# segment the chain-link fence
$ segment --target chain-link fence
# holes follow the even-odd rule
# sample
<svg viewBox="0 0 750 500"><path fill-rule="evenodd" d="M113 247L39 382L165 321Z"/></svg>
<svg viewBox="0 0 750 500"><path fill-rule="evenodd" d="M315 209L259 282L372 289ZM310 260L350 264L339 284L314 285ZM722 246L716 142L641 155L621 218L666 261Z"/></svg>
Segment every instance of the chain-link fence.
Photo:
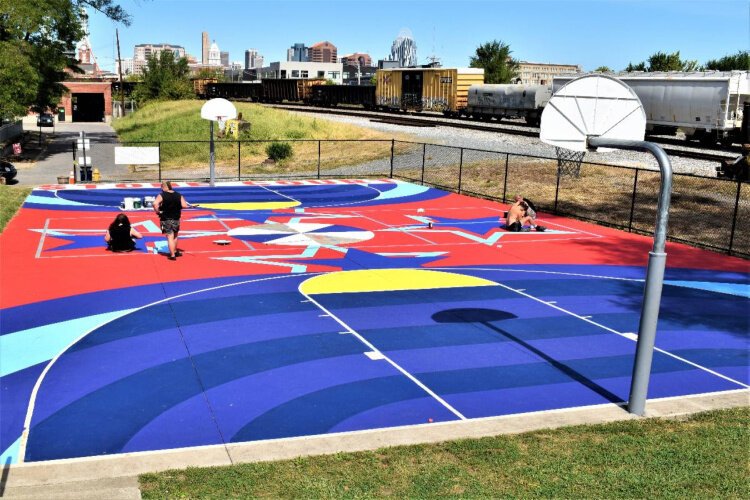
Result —
<svg viewBox="0 0 750 500"><path fill-rule="evenodd" d="M235 180L295 178L394 177L459 193L507 202L517 193L532 199L541 211L573 217L643 234L653 234L661 178L658 171L612 165L582 162L578 178L558 175L557 158L392 140L318 140L234 141L219 140L214 142L215 180ZM739 181L674 173L669 225L669 239L750 258L750 185ZM200 181L209 180L210 141L163 141L155 142L126 143L110 147L152 148L149 163L130 162L108 166L101 173L101 181L153 182L165 179ZM288 156L273 159L272 148L284 150L287 144Z"/></svg>

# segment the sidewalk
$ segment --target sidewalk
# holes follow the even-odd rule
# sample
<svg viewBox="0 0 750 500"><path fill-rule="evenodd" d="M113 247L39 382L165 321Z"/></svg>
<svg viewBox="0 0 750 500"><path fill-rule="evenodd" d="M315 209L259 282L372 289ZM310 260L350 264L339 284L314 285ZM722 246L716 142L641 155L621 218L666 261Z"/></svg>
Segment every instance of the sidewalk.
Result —
<svg viewBox="0 0 750 500"><path fill-rule="evenodd" d="M80 132L84 131L91 144L91 151L85 154L92 159L93 167L99 169L103 179L112 178L127 172L127 166L114 166L114 149L113 145L118 143L117 135L110 125L103 123L76 123L58 122L54 129L42 129L42 148L38 149L38 139L39 129L31 125L24 123L25 131L31 132L31 140L28 144L28 150L24 155L37 153L36 161L28 162L13 162L18 171L17 180L17 185L30 186L45 184L56 183L58 176L67 177L73 168L73 143L79 136Z"/></svg>

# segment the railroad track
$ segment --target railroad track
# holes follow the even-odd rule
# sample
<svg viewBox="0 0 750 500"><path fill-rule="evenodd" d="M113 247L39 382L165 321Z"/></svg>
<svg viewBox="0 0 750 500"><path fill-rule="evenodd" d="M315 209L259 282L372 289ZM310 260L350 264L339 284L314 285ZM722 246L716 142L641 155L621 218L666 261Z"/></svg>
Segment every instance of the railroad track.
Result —
<svg viewBox="0 0 750 500"><path fill-rule="evenodd" d="M539 128L524 124L514 124L504 127L502 123L495 125L458 121L454 119L442 119L441 117L415 116L415 114L398 114L342 108L320 108L290 104L274 104L269 107L298 111L366 118L375 123L384 123L405 126L427 127L442 126L472 130L501 133L530 137L539 137ZM720 163L724 160L735 159L741 150L736 148L737 152L724 150L720 151L713 150L709 151L690 149L680 149L664 147L664 151L671 156L687 158ZM653 136L652 142L675 145L676 140L672 138L662 139Z"/></svg>

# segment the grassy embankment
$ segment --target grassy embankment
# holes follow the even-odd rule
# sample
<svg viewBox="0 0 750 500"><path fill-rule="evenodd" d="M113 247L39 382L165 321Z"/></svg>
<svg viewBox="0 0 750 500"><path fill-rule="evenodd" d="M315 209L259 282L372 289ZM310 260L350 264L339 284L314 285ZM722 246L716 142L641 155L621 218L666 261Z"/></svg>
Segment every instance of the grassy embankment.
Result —
<svg viewBox="0 0 750 500"><path fill-rule="evenodd" d="M0 185L0 232L2 232L6 226L13 217L31 191L30 187Z"/></svg>
<svg viewBox="0 0 750 500"><path fill-rule="evenodd" d="M681 419L652 419L539 431L523 434L413 446L393 447L370 452L347 453L267 463L244 464L217 468L196 468L140 476L143 498L228 498L251 497L292 498L425 498L448 497L489 498L749 498L748 448L750 408L706 412Z"/></svg>
<svg viewBox="0 0 750 500"><path fill-rule="evenodd" d="M299 174L316 172L318 165L318 140L336 140L336 142L321 142L321 169L325 170L389 158L392 136L368 129L291 113L250 103L234 103L237 109L250 124L250 130L241 135L240 140L262 142L243 142L240 146L241 168L242 174ZM188 172L206 168L209 156L209 122L200 118L200 111L203 101L172 101L148 104L133 114L112 123L122 142L137 141L202 141L204 142L161 143L161 165L172 177L179 178L181 171ZM238 169L238 145L232 137L226 142L218 142L215 146L217 177L236 177ZM276 164L263 163L267 159L266 148L273 140L313 140L308 142L290 142L294 152L293 156ZM373 142L350 142L367 140Z"/></svg>

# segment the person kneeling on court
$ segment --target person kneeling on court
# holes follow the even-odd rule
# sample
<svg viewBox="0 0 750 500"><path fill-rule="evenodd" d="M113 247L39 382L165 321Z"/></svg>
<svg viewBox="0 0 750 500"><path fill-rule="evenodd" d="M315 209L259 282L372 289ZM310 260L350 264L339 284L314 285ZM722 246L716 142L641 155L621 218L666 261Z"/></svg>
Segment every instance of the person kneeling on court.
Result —
<svg viewBox="0 0 750 500"><path fill-rule="evenodd" d="M168 245L169 253L168 259L173 261L183 253L177 249L177 242L180 226L181 210L184 208L191 208L199 205L190 205L181 194L172 189L172 185L170 181L164 181L162 184L162 192L154 199L153 209L159 216L161 224L161 231L166 237Z"/></svg>
<svg viewBox="0 0 750 500"><path fill-rule="evenodd" d="M116 252L129 252L135 249L135 239L139 239L143 237L138 231L132 228L128 216L121 212L110 225L104 237L107 244L107 249Z"/></svg>

